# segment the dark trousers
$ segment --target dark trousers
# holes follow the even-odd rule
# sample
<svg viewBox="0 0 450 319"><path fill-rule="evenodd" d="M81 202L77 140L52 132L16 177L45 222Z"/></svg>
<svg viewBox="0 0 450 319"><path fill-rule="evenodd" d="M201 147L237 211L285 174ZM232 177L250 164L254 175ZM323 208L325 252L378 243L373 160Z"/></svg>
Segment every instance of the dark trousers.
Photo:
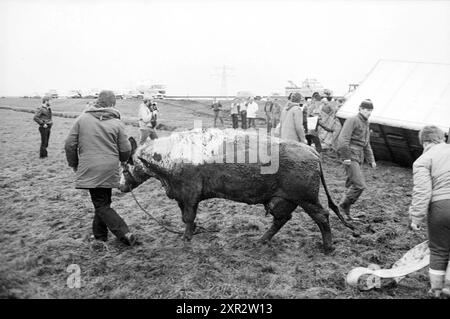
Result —
<svg viewBox="0 0 450 319"><path fill-rule="evenodd" d="M232 125L234 129L237 129L238 127L238 114L233 114L231 115L232 119Z"/></svg>
<svg viewBox="0 0 450 319"><path fill-rule="evenodd" d="M254 118L248 118L248 127L251 128L256 128L255 120L257 119Z"/></svg>
<svg viewBox="0 0 450 319"><path fill-rule="evenodd" d="M359 163L352 160L350 165L345 165L344 164L347 176L345 186L347 190L343 199L341 203L346 207L350 207L350 205L354 204L360 196L366 187L365 179L363 174Z"/></svg>
<svg viewBox="0 0 450 319"><path fill-rule="evenodd" d="M246 111L242 111L241 114L241 125L242 129L247 129L247 113Z"/></svg>
<svg viewBox="0 0 450 319"><path fill-rule="evenodd" d="M271 119L270 123L267 124L267 133L270 134L271 134L271 130L276 128L277 127L279 123L279 119L275 118L273 119Z"/></svg>
<svg viewBox="0 0 450 319"><path fill-rule="evenodd" d="M271 133L272 125L272 119L268 116L266 116L266 122L267 130L267 134L270 134Z"/></svg>
<svg viewBox="0 0 450 319"><path fill-rule="evenodd" d="M221 115L221 112L219 111L214 111L214 127L218 126L217 125L217 119L220 119L220 121L223 127L224 123Z"/></svg>
<svg viewBox="0 0 450 319"><path fill-rule="evenodd" d="M315 148L320 154L322 151L322 149L320 139L317 135L309 134L308 134L304 137L306 137L308 145L312 145L310 144L314 143Z"/></svg>
<svg viewBox="0 0 450 319"><path fill-rule="evenodd" d="M117 214L115 210L110 207L111 203L111 195L112 191L111 188L94 188L89 190L93 204L95 209L95 213L92 228L93 226L93 233L95 238L106 242L108 234L108 228L117 238L122 239L125 234L129 232L129 228L122 218Z"/></svg>
<svg viewBox="0 0 450 319"><path fill-rule="evenodd" d="M49 126L46 128L40 125L39 130L41 137L40 153L40 157L43 158L48 156L47 149L50 135L51 127Z"/></svg>
<svg viewBox="0 0 450 319"><path fill-rule="evenodd" d="M450 256L450 199L442 200L431 202L427 220L428 224L428 231L430 254L430 269L444 271L446 271Z"/></svg>

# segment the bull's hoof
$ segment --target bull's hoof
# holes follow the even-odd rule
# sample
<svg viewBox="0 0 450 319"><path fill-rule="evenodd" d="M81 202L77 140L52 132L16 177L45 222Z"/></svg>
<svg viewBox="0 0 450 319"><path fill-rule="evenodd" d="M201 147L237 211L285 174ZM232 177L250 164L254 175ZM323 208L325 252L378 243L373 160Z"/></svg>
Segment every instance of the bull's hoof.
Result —
<svg viewBox="0 0 450 319"><path fill-rule="evenodd" d="M131 191L131 187L130 189L129 185L121 185L120 184L119 189L122 193L126 193Z"/></svg>
<svg viewBox="0 0 450 319"><path fill-rule="evenodd" d="M257 240L257 243L260 245L265 245L269 244L270 241L271 240L263 236L262 238L261 236L261 238Z"/></svg>
<svg viewBox="0 0 450 319"><path fill-rule="evenodd" d="M356 238L357 238L361 237L361 233L358 231L354 230L352 233L352 236Z"/></svg>
<svg viewBox="0 0 450 319"><path fill-rule="evenodd" d="M324 247L324 254L327 255L331 254L335 249L335 248L331 246L328 246Z"/></svg>
<svg viewBox="0 0 450 319"><path fill-rule="evenodd" d="M355 222L354 224L352 219L352 221L350 221L346 218L344 216L344 218L343 222L345 226L351 230L355 230L356 229Z"/></svg>
<svg viewBox="0 0 450 319"><path fill-rule="evenodd" d="M192 238L195 232L196 226L195 222L190 224L187 224L185 229L183 237L183 241L187 242L191 241Z"/></svg>

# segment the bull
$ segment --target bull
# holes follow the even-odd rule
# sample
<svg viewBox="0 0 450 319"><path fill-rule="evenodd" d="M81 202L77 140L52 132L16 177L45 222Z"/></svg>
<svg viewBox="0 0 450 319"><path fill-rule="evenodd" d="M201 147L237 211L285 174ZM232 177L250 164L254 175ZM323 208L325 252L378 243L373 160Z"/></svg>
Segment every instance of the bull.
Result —
<svg viewBox="0 0 450 319"><path fill-rule="evenodd" d="M158 179L164 188L168 197L176 200L181 211L185 229L182 239L190 241L195 229L195 221L198 205L203 200L213 198L221 198L249 204L263 204L267 213L273 216L272 225L259 240L266 243L291 219L293 211L299 206L313 219L320 229L325 253L333 251L329 214L319 202L319 189L322 182L328 201L328 205L335 213L344 225L353 229L352 225L345 220L330 195L325 180L319 154L310 146L292 141L287 141L255 132L227 129L195 129L190 131L174 133L170 136L152 140L139 147L131 136L130 140L132 147L132 156L122 172L120 187L121 192L128 192L152 177Z"/></svg>

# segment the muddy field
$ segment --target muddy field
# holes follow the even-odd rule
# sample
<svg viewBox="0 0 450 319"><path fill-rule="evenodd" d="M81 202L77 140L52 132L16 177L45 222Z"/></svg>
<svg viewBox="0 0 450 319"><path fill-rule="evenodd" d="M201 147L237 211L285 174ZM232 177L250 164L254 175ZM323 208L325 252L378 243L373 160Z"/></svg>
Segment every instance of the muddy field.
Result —
<svg viewBox="0 0 450 319"><path fill-rule="evenodd" d="M131 195L113 191L113 206L122 216L142 241L142 245L132 248L122 246L112 235L105 246L92 245L87 239L91 232L93 208L87 191L73 189L74 172L66 165L63 143L74 118L55 117L50 140L49 159L38 159L40 139L38 129L30 113L0 109L1 172L0 177L0 297L9 298L422 298L428 290L428 279L426 269L410 275L397 285L389 285L383 288L362 292L346 286L345 277L352 268L375 263L387 269L408 250L426 239L425 231L415 234L407 230L407 210L411 199L412 179L411 170L380 161L376 170L364 167L368 188L354 207L363 220L359 225L363 235L356 237L338 221L334 214L330 214L335 251L329 255L323 255L321 235L317 226L300 208L268 245L260 245L255 242L270 225L271 217L266 215L262 205L253 206L220 199L207 200L200 204L196 222L207 229L219 231L196 234L190 244L183 243L180 235L165 231L140 210ZM180 211L176 203L167 198L158 180L149 180L133 192L145 208L177 230L183 230ZM203 119L203 126L210 126L213 121L206 104L177 101L167 102L160 122L179 130L193 127L193 119ZM325 176L333 197L338 201L344 189L345 174L340 162L331 154L324 157ZM54 101L54 110L76 113L84 109L86 101ZM69 288L67 267L72 264L79 265L81 272L81 288ZM37 107L39 100L2 99L0 105L26 108ZM118 106L125 117L132 118L136 113L138 102L124 102ZM128 134L138 137L138 129L127 124ZM326 196L321 188L321 201L326 206ZM168 131L160 131L160 135L170 134Z"/></svg>

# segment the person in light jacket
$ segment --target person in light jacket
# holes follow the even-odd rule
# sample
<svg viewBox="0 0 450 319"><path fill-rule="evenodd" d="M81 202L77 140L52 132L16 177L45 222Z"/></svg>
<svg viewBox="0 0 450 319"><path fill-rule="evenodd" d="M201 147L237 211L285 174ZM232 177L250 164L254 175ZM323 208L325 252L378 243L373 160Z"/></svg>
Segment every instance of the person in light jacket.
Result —
<svg viewBox="0 0 450 319"><path fill-rule="evenodd" d="M279 132L280 138L299 142L307 144L307 141L305 136L303 111L300 105L302 101L302 97L300 93L294 93L289 96L289 100L281 112L280 119L279 128Z"/></svg>
<svg viewBox="0 0 450 319"><path fill-rule="evenodd" d="M445 143L444 136L444 132L436 126L424 126L419 133L419 140L423 147L423 153L413 164L413 185L412 201L409 208L410 228L416 231L420 229L423 220L427 217L427 221L430 255L429 276L431 287L430 294L434 297L443 297L450 298L450 184L450 145Z"/></svg>
<svg viewBox="0 0 450 319"><path fill-rule="evenodd" d="M277 100L277 97L272 98L274 99L268 97L268 99L264 107L264 109L266 116L266 120L267 134L271 134L272 128L276 128L279 122L280 116L281 108Z"/></svg>
<svg viewBox="0 0 450 319"><path fill-rule="evenodd" d="M306 113L307 117L318 117L317 123L315 127L308 127L306 133L306 138L309 146L313 143L317 151L320 153L322 152L322 148L321 141L319 137L319 132L318 130L320 127L329 131L327 127L323 125L321 114L323 105L322 98L318 92L315 92L313 95L311 100L305 105Z"/></svg>
<svg viewBox="0 0 450 319"><path fill-rule="evenodd" d="M111 200L112 188L117 188L119 184L119 163L127 161L131 153L131 146L125 131L124 123L120 119L120 112L113 108L116 101L114 93L110 91L101 91L96 104L85 111L77 118L65 141L65 151L68 164L76 172L75 183L75 189L88 189L95 209L94 217L92 226L94 239L106 242L108 237L108 228L121 242L131 246L136 243L136 236L130 232L126 223L111 206Z"/></svg>
<svg viewBox="0 0 450 319"><path fill-rule="evenodd" d="M256 120L258 108L258 104L255 101L253 97L250 97L248 101L247 107L247 111L248 127L251 128L255 128L256 130Z"/></svg>
<svg viewBox="0 0 450 319"><path fill-rule="evenodd" d="M152 140L158 138L156 131L157 120L158 110L156 104L149 95L144 95L143 101L140 105L138 114L139 118L140 138L140 145L144 144L149 136Z"/></svg>

